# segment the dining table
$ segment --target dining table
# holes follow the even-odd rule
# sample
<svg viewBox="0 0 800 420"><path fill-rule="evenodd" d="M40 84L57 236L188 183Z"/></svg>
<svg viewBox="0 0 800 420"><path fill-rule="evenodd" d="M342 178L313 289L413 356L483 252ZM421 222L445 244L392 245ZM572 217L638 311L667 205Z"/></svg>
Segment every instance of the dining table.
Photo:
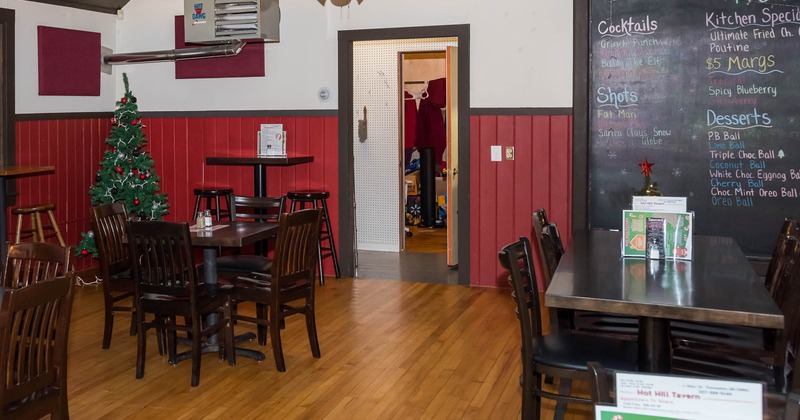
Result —
<svg viewBox="0 0 800 420"><path fill-rule="evenodd" d="M7 243L8 239L6 211L7 204L6 199L7 192L6 183L7 179L22 177L38 175L55 172L55 166L14 166L0 165L0 208L4 214L0 218L0 264L4 263L7 252Z"/></svg>
<svg viewBox="0 0 800 420"><path fill-rule="evenodd" d="M291 166L313 162L313 156L303 155L269 156L249 155L251 156L222 156L206 157L206 164L211 165L240 166L252 166L254 171L254 191L253 195L257 197L267 197L267 167L272 166Z"/></svg>
<svg viewBox="0 0 800 420"><path fill-rule="evenodd" d="M243 221L231 221L229 222L214 222L211 227L201 228L190 226L190 238L192 245L203 248L203 283L210 285L218 285L218 276L216 260L221 247L241 247L262 240L271 238L277 235L278 223ZM237 356L242 356L264 361L265 355L259 351L237 347L235 351ZM208 343L203 349L203 353L219 351L218 336L212 336ZM256 337L252 333L236 336L237 342L248 340ZM217 314L213 313L205 321L210 324L217 322ZM179 355L178 360L191 357L190 354Z"/></svg>
<svg viewBox="0 0 800 420"><path fill-rule="evenodd" d="M694 235L693 240L693 254L690 259L650 259L622 256L621 245L622 236L619 231L590 230L575 232L545 293L545 306L550 307L638 316L639 321L638 340L639 370L645 372L669 373L671 361L670 320L684 320L764 328L784 329L784 318L779 308L735 241L730 237Z"/></svg>

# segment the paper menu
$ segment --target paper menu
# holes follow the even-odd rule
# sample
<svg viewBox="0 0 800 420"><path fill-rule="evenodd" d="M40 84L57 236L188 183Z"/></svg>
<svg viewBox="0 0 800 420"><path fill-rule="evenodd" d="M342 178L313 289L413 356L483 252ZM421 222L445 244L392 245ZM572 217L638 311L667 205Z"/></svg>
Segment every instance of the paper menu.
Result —
<svg viewBox="0 0 800 420"><path fill-rule="evenodd" d="M260 130L258 133L258 156L286 156L286 139L285 132L282 124L261 124Z"/></svg>

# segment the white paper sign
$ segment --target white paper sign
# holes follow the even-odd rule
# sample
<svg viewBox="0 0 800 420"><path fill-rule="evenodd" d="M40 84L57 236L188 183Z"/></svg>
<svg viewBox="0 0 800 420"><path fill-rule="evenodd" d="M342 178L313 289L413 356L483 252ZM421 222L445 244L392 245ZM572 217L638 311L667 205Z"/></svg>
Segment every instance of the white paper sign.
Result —
<svg viewBox="0 0 800 420"><path fill-rule="evenodd" d="M692 420L697 419L742 420L761 419L763 414L763 384L754 382L730 381L693 378L676 376L616 373L616 392L617 408L642 413L665 417Z"/></svg>
<svg viewBox="0 0 800 420"><path fill-rule="evenodd" d="M648 196L633 196L632 205L632 210L637 211L668 212L686 212L687 205L687 201L686 197L670 197Z"/></svg>
<svg viewBox="0 0 800 420"><path fill-rule="evenodd" d="M258 136L258 154L261 156L285 156L286 154L285 133L282 124L262 124Z"/></svg>

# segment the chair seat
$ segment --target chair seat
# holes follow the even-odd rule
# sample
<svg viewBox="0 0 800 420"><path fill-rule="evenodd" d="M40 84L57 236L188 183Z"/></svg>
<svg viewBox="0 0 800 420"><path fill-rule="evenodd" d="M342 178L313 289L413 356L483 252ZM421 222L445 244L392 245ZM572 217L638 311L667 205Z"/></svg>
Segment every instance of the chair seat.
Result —
<svg viewBox="0 0 800 420"><path fill-rule="evenodd" d="M248 290L270 292L272 288L271 278L267 276L250 277L246 276L239 276L233 280L234 288L239 290L240 294L243 290L246 294ZM281 290L282 293L288 293L295 290L302 290L309 287L309 282L304 279L298 279L298 280L283 282Z"/></svg>
<svg viewBox="0 0 800 420"><path fill-rule="evenodd" d="M193 193L196 195L210 195L214 196L221 195L226 195L231 194L233 190L230 186L212 185L208 185L206 186L201 186L193 188Z"/></svg>
<svg viewBox="0 0 800 420"><path fill-rule="evenodd" d="M269 272L272 267L272 259L263 256L255 255L228 255L218 257L216 261L218 271L249 272Z"/></svg>
<svg viewBox="0 0 800 420"><path fill-rule="evenodd" d="M330 193L328 191L316 190L295 190L287 193L287 197L292 200L321 200L326 199L330 197Z"/></svg>
<svg viewBox="0 0 800 420"><path fill-rule="evenodd" d="M637 342L622 340L610 337L568 332L539 337L534 337L535 363L565 369L583 371L587 370L586 362L591 361L598 361L609 369L623 371L638 371Z"/></svg>
<svg viewBox="0 0 800 420"><path fill-rule="evenodd" d="M670 328L673 340L678 339L688 340L706 343L710 345L725 346L731 346L754 349L764 348L764 346L774 344L765 342L764 330L760 328L706 323L698 323L687 321L670 321Z"/></svg>

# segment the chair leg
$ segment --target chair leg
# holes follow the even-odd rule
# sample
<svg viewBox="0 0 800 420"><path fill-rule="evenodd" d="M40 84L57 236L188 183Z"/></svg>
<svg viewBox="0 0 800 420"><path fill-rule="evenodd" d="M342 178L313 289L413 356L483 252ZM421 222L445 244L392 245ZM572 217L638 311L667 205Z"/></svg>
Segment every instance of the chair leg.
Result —
<svg viewBox="0 0 800 420"><path fill-rule="evenodd" d="M23 217L20 213L17 217L17 225L16 230L15 243L19 243L21 238L21 234L23 221Z"/></svg>
<svg viewBox="0 0 800 420"><path fill-rule="evenodd" d="M269 318L270 322L269 328L272 342L273 354L275 361L277 370L280 372L285 372L286 370L282 349L279 324L280 320L279 313L280 315L280 310L279 305L270 305L270 314Z"/></svg>
<svg viewBox="0 0 800 420"><path fill-rule="evenodd" d="M106 298L105 304L104 329L102 347L103 349L107 349L110 347L110 343L113 329L113 311L111 307L114 303L109 302L109 298L107 295Z"/></svg>
<svg viewBox="0 0 800 420"><path fill-rule="evenodd" d="M526 390L525 381L523 381L523 399L522 418L525 419L539 420L541 416L541 396L533 392L534 384L536 388L541 387L542 375L535 373L529 375L530 380ZM527 412L526 409L526 401L527 403Z"/></svg>
<svg viewBox="0 0 800 420"><path fill-rule="evenodd" d="M341 274L332 231L327 205L325 200L323 200L322 203L324 223L325 223L327 239L333 261L336 278L341 278Z"/></svg>
<svg viewBox="0 0 800 420"><path fill-rule="evenodd" d="M307 328L308 335L312 353L312 356L316 358L320 358L321 356L319 344L316 327L315 312L313 302L307 304L306 313L305 313Z"/></svg>
<svg viewBox="0 0 800 420"><path fill-rule="evenodd" d="M571 384L571 379L561 378L559 380L559 394L566 396L570 394ZM564 418L567 402L557 402L554 414L554 420L560 420Z"/></svg>
<svg viewBox="0 0 800 420"><path fill-rule="evenodd" d="M48 210L47 213L51 226L56 236L56 238L58 242L62 247L66 246L60 230L56 221L53 211Z"/></svg>
<svg viewBox="0 0 800 420"><path fill-rule="evenodd" d="M198 214L200 205L202 198L198 195L196 198L193 212L191 216L191 220L194 220L197 215Z"/></svg>
<svg viewBox="0 0 800 420"><path fill-rule="evenodd" d="M40 213L33 213L32 216L35 226L35 232L33 240L35 242L44 242L45 239L41 219Z"/></svg>
<svg viewBox="0 0 800 420"><path fill-rule="evenodd" d="M146 335L144 327L144 323L143 314L137 313L137 321L139 333L137 336L137 351L136 374L136 378L138 379L142 378L144 374L145 362L146 339Z"/></svg>
<svg viewBox="0 0 800 420"><path fill-rule="evenodd" d="M201 331L202 327L197 323L193 323L192 328L192 345L191 354L192 361L191 386L195 387L199 385L200 368L201 358Z"/></svg>
<svg viewBox="0 0 800 420"><path fill-rule="evenodd" d="M131 313L131 319L129 335L132 336L136 335L137 331L137 328L135 320L135 311Z"/></svg>
<svg viewBox="0 0 800 420"><path fill-rule="evenodd" d="M225 303L223 310L223 315L227 321L224 327L225 345L225 355L227 358L230 366L235 366L236 362L235 348L234 343L235 338L233 328L232 306L229 299L229 301Z"/></svg>
<svg viewBox="0 0 800 420"><path fill-rule="evenodd" d="M323 264L322 247L321 243L318 242L317 246L318 250L318 265L319 279L319 283L320 285L324 285L324 275Z"/></svg>
<svg viewBox="0 0 800 420"><path fill-rule="evenodd" d="M258 345L265 346L267 341L266 336L267 331L267 327L265 324L269 321L268 305L256 303L256 319L263 322L264 324L258 322L256 325L257 331L257 335Z"/></svg>

